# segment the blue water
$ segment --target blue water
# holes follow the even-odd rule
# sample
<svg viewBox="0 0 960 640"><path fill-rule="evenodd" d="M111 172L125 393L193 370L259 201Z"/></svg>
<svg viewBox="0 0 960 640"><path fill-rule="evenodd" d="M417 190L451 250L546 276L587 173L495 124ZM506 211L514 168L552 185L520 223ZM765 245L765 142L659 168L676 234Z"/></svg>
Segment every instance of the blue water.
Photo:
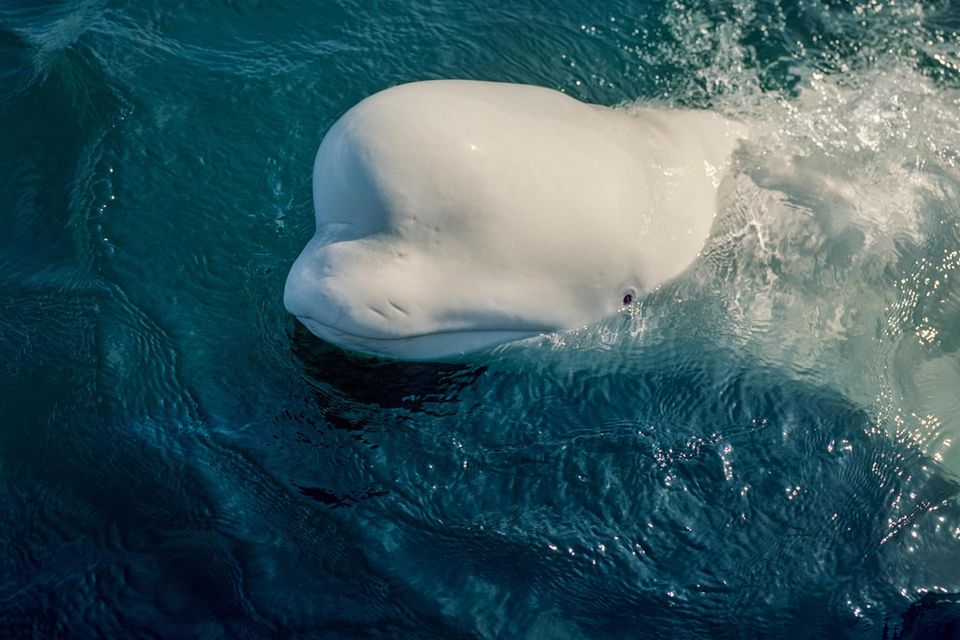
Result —
<svg viewBox="0 0 960 640"><path fill-rule="evenodd" d="M923 637L916 616L960 591L960 251L960 5L943 3L733 0L660 2L211 2L3 1L0 17L0 637L163 638L492 638ZM313 231L310 179L313 154L327 128L356 101L389 85L431 78L468 78L541 84L589 101L626 108L637 101L716 109L753 125L711 241L695 269L618 316L578 331L499 349L461 364L402 364L355 357L318 341L284 312L281 299L286 271Z"/></svg>

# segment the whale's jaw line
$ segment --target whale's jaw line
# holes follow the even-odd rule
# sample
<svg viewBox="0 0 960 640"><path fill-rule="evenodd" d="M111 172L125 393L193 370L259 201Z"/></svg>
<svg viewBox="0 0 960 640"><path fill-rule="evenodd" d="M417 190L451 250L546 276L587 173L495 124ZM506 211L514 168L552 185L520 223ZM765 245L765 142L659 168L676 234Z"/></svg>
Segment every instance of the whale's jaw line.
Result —
<svg viewBox="0 0 960 640"><path fill-rule="evenodd" d="M382 338L359 335L322 323L312 318L298 315L298 320L312 333L330 344L369 356L415 361L431 361L452 360L499 345L555 332L558 329L548 328L534 330L502 329L465 329L431 332L406 336Z"/></svg>

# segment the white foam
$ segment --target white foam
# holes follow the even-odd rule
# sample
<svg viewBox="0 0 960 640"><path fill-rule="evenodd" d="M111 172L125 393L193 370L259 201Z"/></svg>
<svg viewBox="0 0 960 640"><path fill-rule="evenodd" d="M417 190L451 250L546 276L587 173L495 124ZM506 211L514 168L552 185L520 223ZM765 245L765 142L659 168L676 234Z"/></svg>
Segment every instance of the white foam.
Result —
<svg viewBox="0 0 960 640"><path fill-rule="evenodd" d="M946 81L957 68L958 35L930 29L921 4L869 3L879 22L868 31L875 41L854 46L842 41L815 54L801 49L791 70L799 82L783 91L763 90L763 72L739 25L747 23L755 4L746 1L736 5L746 18L729 22L703 36L689 25L709 18L688 9L678 14L670 32L679 40L697 39L697 49L709 59L695 72L687 94L672 94L672 101L688 104L707 101L722 113L750 123L750 142L739 149L737 174L722 186L722 210L697 270L676 286L676 295L710 310L724 309L717 319L704 310L701 320L716 323L715 331L731 346L782 369L840 390L875 416L878 425L904 444L917 447L952 473L960 475L960 259L960 90ZM862 19L855 12L830 17L839 34ZM655 303L647 308L644 322L659 313Z"/></svg>

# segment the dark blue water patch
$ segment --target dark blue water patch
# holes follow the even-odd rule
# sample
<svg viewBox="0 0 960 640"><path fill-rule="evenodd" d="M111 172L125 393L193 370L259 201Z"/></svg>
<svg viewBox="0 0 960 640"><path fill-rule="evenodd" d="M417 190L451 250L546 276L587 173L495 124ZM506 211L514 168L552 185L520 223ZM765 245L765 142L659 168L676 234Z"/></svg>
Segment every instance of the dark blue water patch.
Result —
<svg viewBox="0 0 960 640"><path fill-rule="evenodd" d="M459 391L475 381L487 369L483 364L473 365L442 363L417 363L390 361L353 354L318 340L298 322L293 328L290 353L302 366L306 379L360 404L420 411L426 410L428 406L456 399ZM331 372L337 372L336 376L330 376Z"/></svg>
<svg viewBox="0 0 960 640"><path fill-rule="evenodd" d="M405 635L410 623L389 586L368 570L339 527L323 514L299 505L241 456L220 449L199 431L174 440L161 423L124 419L115 402L98 402L96 389L110 393L98 361L103 337L89 321L91 301L61 299L58 306L20 298L15 319L4 315L3 336L31 334L25 342L3 344L4 362L24 361L16 387L3 390L34 411L20 411L5 422L1 546L5 550L0 582L0 628L6 637L185 637L263 637L278 631L294 632L305 620L311 633L352 635L368 628ZM303 617L296 597L293 617L284 616L282 606L270 600L285 595L268 587L279 579L289 592L310 599ZM201 420L187 411L168 416L165 421L199 429ZM216 504L225 492L239 509L220 509ZM264 552L276 544L278 535L289 540L284 551ZM229 488L230 477L243 478L244 489ZM312 567L309 571L289 573L287 566ZM30 353L11 352L10 347L26 345ZM267 619L256 609L271 604ZM254 589L256 604L250 602L247 589ZM336 612L343 606L351 613L345 617Z"/></svg>
<svg viewBox="0 0 960 640"><path fill-rule="evenodd" d="M960 594L928 594L912 605L902 616L902 628L891 636L895 640L907 640L923 638L935 638L939 640L955 640L960 638Z"/></svg>
<svg viewBox="0 0 960 640"><path fill-rule="evenodd" d="M483 409L446 417L407 417L370 428L355 446L371 471L358 471L353 480L287 463L336 495L372 484L384 493L356 504L357 532L382 569L445 604L450 616L491 635L581 634L587 637L618 637L628 627L632 637L657 636L668 628L682 637L734 635L879 637L884 617L897 609L900 598L888 580L897 561L883 557L891 532L886 500L914 487L907 523L922 517L929 505L951 504L957 486L919 471L923 460L906 458L883 437L871 436L868 416L835 394L786 381L770 385L775 377L687 362L677 369L658 368L633 377L598 374L579 388L585 393L619 385L636 388L636 403L608 405L562 398L545 383L546 406L525 394L513 411L488 414ZM872 608L863 619L853 614L849 599L866 599ZM322 425L305 446L324 447ZM511 376L503 371L482 373L477 386L486 386L484 376ZM526 380L504 381L504 388L520 388ZM467 387L459 401L470 406Z"/></svg>

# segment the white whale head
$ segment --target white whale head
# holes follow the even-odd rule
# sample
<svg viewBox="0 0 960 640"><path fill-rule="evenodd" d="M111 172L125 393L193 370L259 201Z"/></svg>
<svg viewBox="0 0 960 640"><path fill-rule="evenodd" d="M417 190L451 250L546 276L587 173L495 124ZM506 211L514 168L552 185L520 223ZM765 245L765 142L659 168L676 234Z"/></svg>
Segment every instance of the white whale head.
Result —
<svg viewBox="0 0 960 640"><path fill-rule="evenodd" d="M559 92L533 86L467 81L430 81L398 86L367 98L342 116L326 135L318 151L312 176L317 231L295 262L286 281L283 304L316 335L338 346L373 355L416 360L442 359L521 338L585 325L606 315L683 271L696 258L713 222L718 179L742 130L735 124L707 112L646 110L634 114L581 103Z"/></svg>

